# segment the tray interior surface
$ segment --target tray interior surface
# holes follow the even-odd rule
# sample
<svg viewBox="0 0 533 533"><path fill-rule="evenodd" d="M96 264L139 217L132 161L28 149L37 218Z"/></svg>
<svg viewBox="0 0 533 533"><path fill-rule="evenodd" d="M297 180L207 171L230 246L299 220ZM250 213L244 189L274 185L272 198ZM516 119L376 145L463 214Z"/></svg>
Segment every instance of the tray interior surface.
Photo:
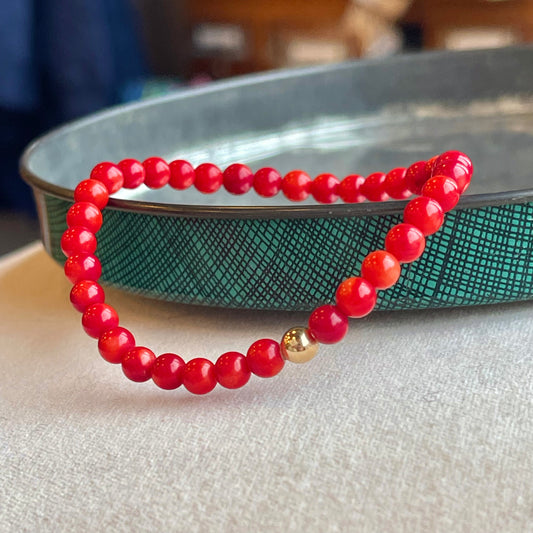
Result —
<svg viewBox="0 0 533 533"><path fill-rule="evenodd" d="M470 155L477 171L468 194L491 193L531 189L533 184L531 169L533 130L533 48L456 54L423 54L387 62L345 64L331 67L262 76L214 85L204 90L180 93L162 99L117 109L65 127L44 138L25 159L26 168L44 182L69 190L88 174L93 165L102 160L117 161L125 157L144 158L155 154L167 159L184 158L195 164L210 161L223 168L233 162L245 162L255 169L264 166L273 166L283 173L298 167L313 175L328 171L341 178L352 173L365 175L409 164L449 149L459 149ZM281 194L274 199L263 199L254 194L237 197L222 191L213 195L202 195L195 190L177 191L167 188L153 192L144 186L134 191L121 190L119 198L169 204L238 205L288 205Z"/></svg>

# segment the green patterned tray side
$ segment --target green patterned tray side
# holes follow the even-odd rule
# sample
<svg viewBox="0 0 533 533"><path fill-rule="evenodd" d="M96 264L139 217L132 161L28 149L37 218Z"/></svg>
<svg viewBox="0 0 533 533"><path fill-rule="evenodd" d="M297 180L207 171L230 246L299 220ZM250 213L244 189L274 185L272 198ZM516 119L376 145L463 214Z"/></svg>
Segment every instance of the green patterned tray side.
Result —
<svg viewBox="0 0 533 533"><path fill-rule="evenodd" d="M309 310L322 303L331 302L338 282L352 275L357 275L362 259L372 250L382 248L386 232L400 220L400 216L306 219L223 219L175 218L107 209L104 213L104 225L98 236L99 243L98 254L103 266L102 280L106 283L136 293L170 301L237 308ZM439 234L428 238L427 249L420 260L404 268L399 282L388 291L380 291L377 309L396 310L475 305L533 299L533 202L451 211ZM52 256L62 264L65 259L60 248L60 238L66 227L65 214L72 203L46 195L45 204Z"/></svg>

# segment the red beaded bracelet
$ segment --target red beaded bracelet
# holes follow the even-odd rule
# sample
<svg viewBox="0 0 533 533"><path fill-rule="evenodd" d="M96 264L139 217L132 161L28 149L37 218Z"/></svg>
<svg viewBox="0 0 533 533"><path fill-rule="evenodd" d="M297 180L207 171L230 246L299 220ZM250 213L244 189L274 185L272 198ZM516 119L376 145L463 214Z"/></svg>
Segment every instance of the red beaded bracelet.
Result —
<svg viewBox="0 0 533 533"><path fill-rule="evenodd" d="M106 361L122 365L123 372L132 381L143 382L152 379L161 389L175 389L182 385L193 394L207 394L218 384L230 389L240 388L247 383L252 373L261 377L272 377L280 372L286 360L302 364L316 355L319 344L332 344L342 340L348 329L348 318L360 318L371 312L376 303L377 291L389 288L400 278L401 264L415 261L425 250L425 237L434 233L442 226L445 212L453 209L468 186L473 172L473 166L468 156L456 151L450 151L429 160L415 163L408 168L396 168L387 173L373 173L366 178L353 174L340 181L332 174L321 174L313 180L303 170L294 170L282 177L274 168L263 168L254 173L245 164L232 164L222 172L215 164L205 163L195 168L186 161L176 160L169 164L159 157L150 157L142 163L127 158L116 165L107 161L96 165L87 179L78 184L74 193L75 204L67 212L67 229L61 238L61 247L67 258L64 268L67 277L74 285L69 296L73 306L82 313L82 325L88 335L97 339L99 352ZM245 355L238 352L226 352L214 363L204 358L195 358L186 363L179 355L168 353L157 356L149 348L137 346L132 332L120 326L117 312L105 302L104 290L97 282L101 274L101 265L95 254L97 247L96 234L102 226L102 214L110 195L123 188L134 188L143 184L156 190L168 184L177 190L194 186L203 193L212 193L223 187L232 194L244 194L252 188L261 196L272 197L280 191L291 201L301 201L311 195L320 203L333 203L340 198L348 203L408 198L412 193L418 195L405 206L403 222L394 226L387 234L383 250L377 250L366 256L361 265L361 275L344 280L337 288L334 304L321 305L311 313L307 327L293 327L284 334L280 343L271 339L260 339L252 344Z"/></svg>

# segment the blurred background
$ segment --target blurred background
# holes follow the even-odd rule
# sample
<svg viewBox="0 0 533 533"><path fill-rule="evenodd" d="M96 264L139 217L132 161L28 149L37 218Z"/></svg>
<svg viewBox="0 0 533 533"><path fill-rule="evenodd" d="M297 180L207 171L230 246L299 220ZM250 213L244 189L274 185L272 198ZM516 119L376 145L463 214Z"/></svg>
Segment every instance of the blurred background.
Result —
<svg viewBox="0 0 533 533"><path fill-rule="evenodd" d="M59 124L105 107L251 72L398 54L426 49L458 49L495 47L533 41L533 0L130 0L0 0L0 185L0 255L38 237L38 226L30 191L18 176L18 159L23 149L34 137Z"/></svg>

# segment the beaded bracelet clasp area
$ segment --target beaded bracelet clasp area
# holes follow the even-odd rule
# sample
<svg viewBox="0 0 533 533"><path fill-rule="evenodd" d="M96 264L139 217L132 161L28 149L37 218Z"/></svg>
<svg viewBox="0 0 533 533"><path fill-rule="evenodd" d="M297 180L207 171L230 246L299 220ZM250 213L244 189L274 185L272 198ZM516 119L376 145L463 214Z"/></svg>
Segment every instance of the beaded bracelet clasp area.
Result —
<svg viewBox="0 0 533 533"><path fill-rule="evenodd" d="M468 186L473 173L473 164L466 155L457 151L449 151L425 161L419 161L407 168L396 168L387 173L374 173L365 178L355 173L340 181L332 174L322 174L313 179L303 170L293 170L283 177L273 168L262 168L254 173L247 165L236 163L222 171L213 163L204 163L195 168L185 160L176 160L169 163L158 157L150 157L142 163L134 159L125 159L116 164L105 162L96 165L87 179L79 183L74 192L75 202L67 213L67 229L61 238L61 247L67 258L64 268L67 277L74 285L69 296L73 306L82 313L82 325L88 335L97 339L99 352L107 362L121 364L124 374L131 380L141 383L150 379L162 389L176 389L182 385L193 394L207 394L218 384L229 389L240 388L248 382L252 373L260 377L273 377L281 371L286 360L297 363L307 362L317 354L319 344L332 344L341 341L347 333L350 318L359 318L371 313L376 303L378 290L390 288L400 277L402 263L411 263L420 257L424 250L427 236L434 234L443 224L445 212L453 209ZM176 353L166 353L158 356L150 349L137 345L133 333L120 325L117 311L105 302L104 290L98 282L101 274L101 265L95 254L97 247L96 235L103 223L102 213L110 196L123 188L133 189L143 184L152 189L158 189L167 185L182 190L193 186L204 194L214 193L222 187L232 194L244 194L253 188L260 196L273 197L281 191L291 201L300 202L311 195L320 203L331 204L340 199L348 203L405 199L413 194L418 196L409 201L404 210L403 221L390 229L385 239L384 248L368 254L362 263L359 275L341 281L332 301L317 308L311 313L307 327L292 327L283 336L281 342L270 339L261 339L253 343L245 354L233 351L222 354L215 363L205 358L194 358L187 363Z"/></svg>

